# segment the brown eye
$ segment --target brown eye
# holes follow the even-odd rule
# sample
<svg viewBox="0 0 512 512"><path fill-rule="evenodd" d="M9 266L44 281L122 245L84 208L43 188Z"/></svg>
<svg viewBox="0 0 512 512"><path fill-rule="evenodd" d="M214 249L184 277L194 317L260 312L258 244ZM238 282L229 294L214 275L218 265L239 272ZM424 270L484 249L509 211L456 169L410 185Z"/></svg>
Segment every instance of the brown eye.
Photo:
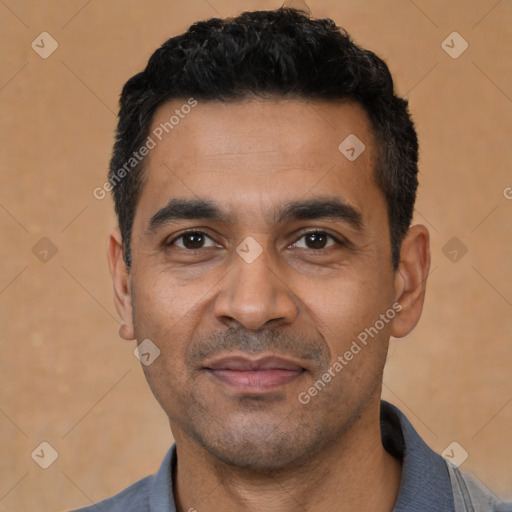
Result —
<svg viewBox="0 0 512 512"><path fill-rule="evenodd" d="M204 237L202 234L198 233L189 233L183 236L183 242L184 246L188 249L195 249L199 248L203 245L204 241Z"/></svg>
<svg viewBox="0 0 512 512"><path fill-rule="evenodd" d="M325 232L319 231L315 231L304 234L295 244L294 243L295 247L306 249L319 250L324 249L333 245L336 243L335 239L330 235Z"/></svg>
<svg viewBox="0 0 512 512"><path fill-rule="evenodd" d="M175 245L181 248L191 250L195 250L200 249L206 247L211 247L216 245L213 240L204 233L199 231L191 231L182 234L173 240L169 245Z"/></svg>
<svg viewBox="0 0 512 512"><path fill-rule="evenodd" d="M327 243L327 238L325 234L319 233L311 233L307 235L306 236L306 244L311 248L315 249L319 249L324 248L326 243Z"/></svg>

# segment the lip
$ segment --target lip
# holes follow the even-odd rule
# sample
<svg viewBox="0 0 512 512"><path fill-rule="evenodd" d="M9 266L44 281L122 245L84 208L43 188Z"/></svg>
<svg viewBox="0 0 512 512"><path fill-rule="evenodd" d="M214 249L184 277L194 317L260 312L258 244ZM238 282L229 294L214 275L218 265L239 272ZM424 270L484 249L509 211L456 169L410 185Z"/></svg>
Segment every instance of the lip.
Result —
<svg viewBox="0 0 512 512"><path fill-rule="evenodd" d="M216 379L234 388L239 392L249 394L268 392L285 385L301 376L305 370L300 364L292 360L274 356L267 356L256 358L252 358L245 356L229 356L220 358L206 364L205 369Z"/></svg>

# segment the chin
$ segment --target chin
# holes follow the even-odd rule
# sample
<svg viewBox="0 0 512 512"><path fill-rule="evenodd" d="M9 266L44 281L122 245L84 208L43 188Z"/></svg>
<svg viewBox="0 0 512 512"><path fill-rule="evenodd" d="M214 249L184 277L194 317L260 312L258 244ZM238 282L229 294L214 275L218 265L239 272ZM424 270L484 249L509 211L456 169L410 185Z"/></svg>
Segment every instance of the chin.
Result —
<svg viewBox="0 0 512 512"><path fill-rule="evenodd" d="M212 455L225 464L234 467L257 471L279 471L299 464L299 462L303 457L298 453L295 445L293 452L291 446L284 446L281 444L275 447L269 446L262 446L259 444L249 442L242 445L230 446L204 446Z"/></svg>
<svg viewBox="0 0 512 512"><path fill-rule="evenodd" d="M226 465L258 471L277 471L300 465L318 450L322 439L309 436L304 426L292 428L284 425L268 423L264 424L255 421L252 425L243 427L237 426L230 428L225 425L214 430L210 429L204 436L197 432L193 435L199 443L212 455Z"/></svg>

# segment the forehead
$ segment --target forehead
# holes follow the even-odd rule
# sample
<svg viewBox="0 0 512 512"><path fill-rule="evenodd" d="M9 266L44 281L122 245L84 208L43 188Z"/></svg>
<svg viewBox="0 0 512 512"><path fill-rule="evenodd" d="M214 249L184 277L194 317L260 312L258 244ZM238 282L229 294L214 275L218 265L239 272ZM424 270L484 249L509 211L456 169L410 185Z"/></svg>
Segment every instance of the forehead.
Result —
<svg viewBox="0 0 512 512"><path fill-rule="evenodd" d="M148 154L145 164L145 177L136 217L140 214L147 217L174 197L215 198L227 208L243 208L248 212L257 201L260 207L317 195L339 196L363 212L371 204L382 203L383 198L373 179L374 159L374 144L369 121L364 109L355 103L277 99L254 99L229 102L198 100L196 106L187 109L188 99L167 102L156 111L149 134L156 145Z"/></svg>

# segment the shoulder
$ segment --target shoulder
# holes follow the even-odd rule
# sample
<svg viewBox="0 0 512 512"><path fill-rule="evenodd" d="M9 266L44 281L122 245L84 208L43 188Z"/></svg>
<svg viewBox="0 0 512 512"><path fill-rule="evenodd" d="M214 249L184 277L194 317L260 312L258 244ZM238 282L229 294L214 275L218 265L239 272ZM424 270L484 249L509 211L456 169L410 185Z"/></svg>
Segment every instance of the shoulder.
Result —
<svg viewBox="0 0 512 512"><path fill-rule="evenodd" d="M173 491L172 487L173 475L176 469L177 459L175 443L173 444L167 452L157 473L146 477L136 482L114 496L92 505L71 511L74 512L175 512L175 506L173 498Z"/></svg>
<svg viewBox="0 0 512 512"><path fill-rule="evenodd" d="M506 503L501 501L488 491L478 484L469 476L461 471L454 465L450 462L446 461L446 465L448 470L452 487L455 507L456 512L512 512L512 503Z"/></svg>
<svg viewBox="0 0 512 512"><path fill-rule="evenodd" d="M73 512L126 512L133 511L142 512L149 511L149 498L150 490L154 482L155 476L151 475L140 480L131 485L119 493L109 498L90 506L70 511Z"/></svg>

